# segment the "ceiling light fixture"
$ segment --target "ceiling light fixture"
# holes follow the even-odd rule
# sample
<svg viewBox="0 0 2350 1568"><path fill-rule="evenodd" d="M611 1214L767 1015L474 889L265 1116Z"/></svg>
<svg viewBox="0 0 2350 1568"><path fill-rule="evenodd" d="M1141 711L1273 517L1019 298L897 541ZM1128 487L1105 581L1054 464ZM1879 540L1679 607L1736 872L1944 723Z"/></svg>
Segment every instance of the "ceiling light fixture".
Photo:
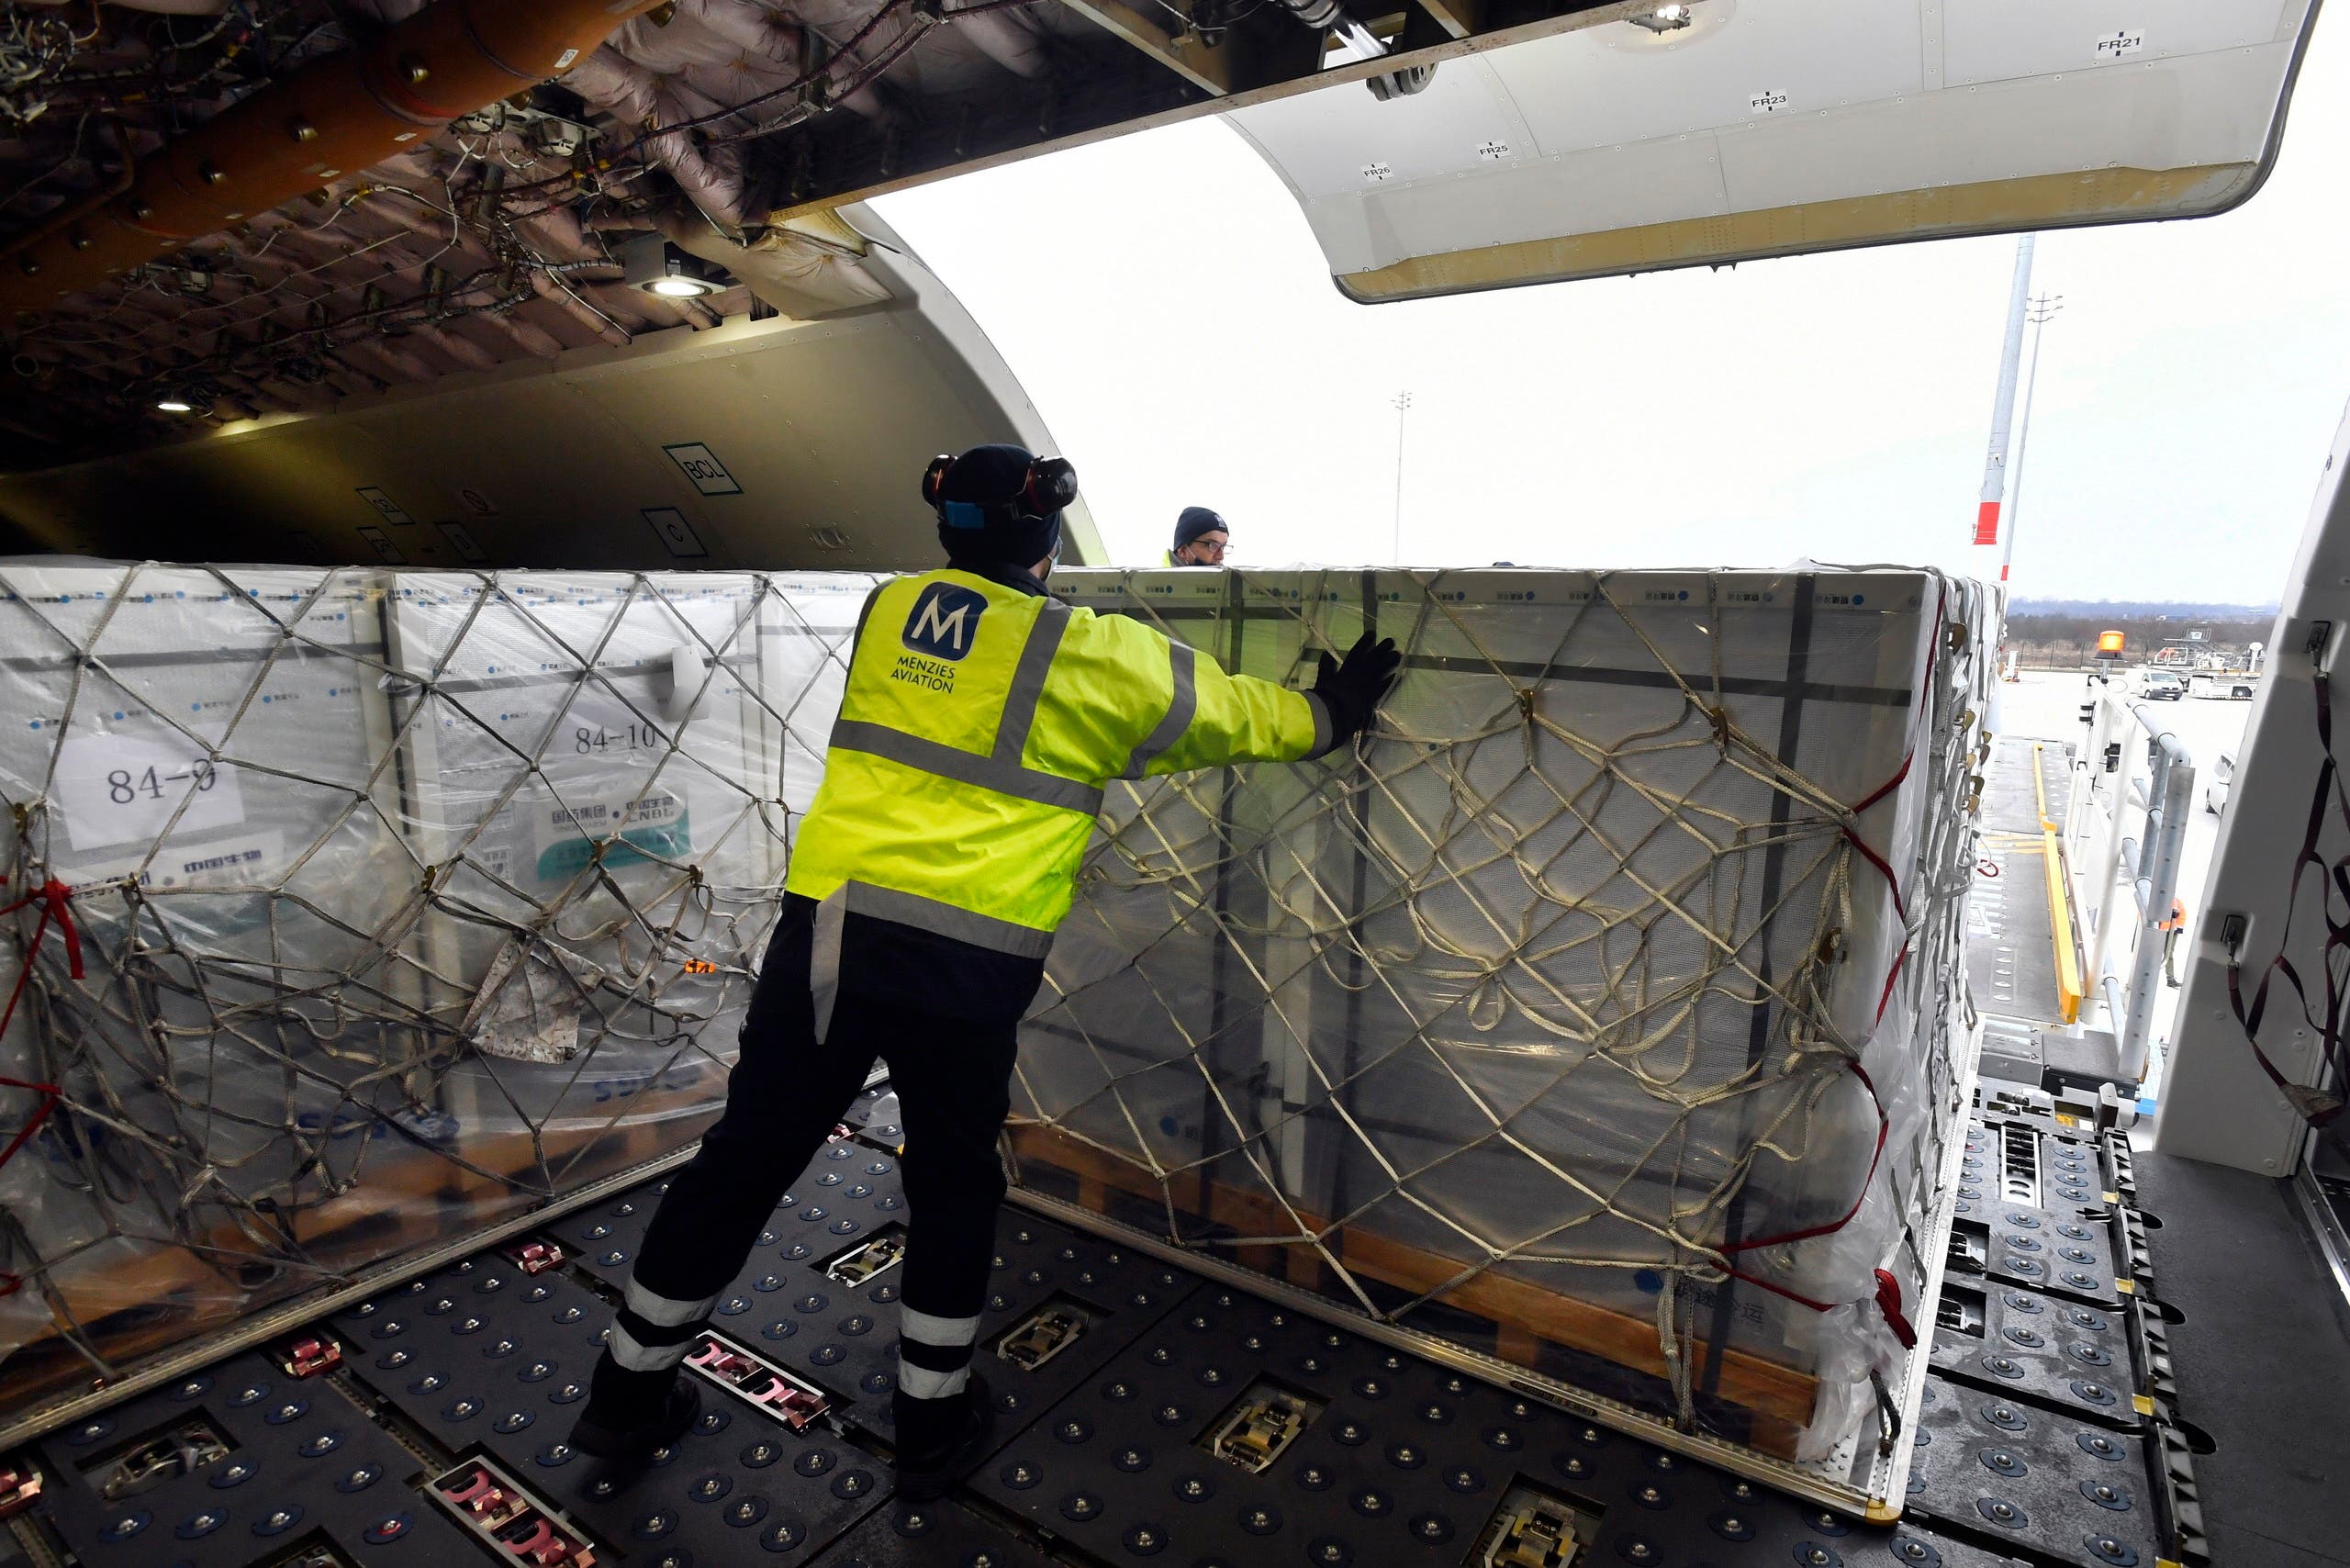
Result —
<svg viewBox="0 0 2350 1568"><path fill-rule="evenodd" d="M723 286L723 270L690 254L656 233L630 240L619 247L617 255L628 286L665 298L688 299L717 293Z"/></svg>
<svg viewBox="0 0 2350 1568"><path fill-rule="evenodd" d="M1657 34L1662 34L1687 28L1692 24L1691 6L1684 4L1665 4L1650 12L1633 16L1628 19L1633 24Z"/></svg>
<svg viewBox="0 0 2350 1568"><path fill-rule="evenodd" d="M159 411L177 416L207 417L212 414L220 388L209 375L194 374L158 392L153 407Z"/></svg>

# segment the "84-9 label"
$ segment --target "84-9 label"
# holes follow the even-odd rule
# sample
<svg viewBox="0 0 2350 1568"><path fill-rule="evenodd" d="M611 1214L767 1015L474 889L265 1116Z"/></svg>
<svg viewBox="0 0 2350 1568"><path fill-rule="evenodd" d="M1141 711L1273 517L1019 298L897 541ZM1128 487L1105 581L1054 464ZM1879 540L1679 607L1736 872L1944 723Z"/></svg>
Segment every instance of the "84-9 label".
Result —
<svg viewBox="0 0 2350 1568"><path fill-rule="evenodd" d="M164 798L166 783L185 780L193 777L197 792L210 790L218 780L217 768L208 759L196 759L189 769L160 777L158 767L151 766L135 778L130 768L116 768L108 773L106 782L109 801L118 805L135 804L142 796L159 801Z"/></svg>
<svg viewBox="0 0 2350 1568"><path fill-rule="evenodd" d="M60 811L70 844L77 850L129 844L151 844L169 831L173 841L201 836L213 830L241 825L246 821L237 769L218 767L199 742L190 737L97 733L68 736L60 745L51 800Z"/></svg>

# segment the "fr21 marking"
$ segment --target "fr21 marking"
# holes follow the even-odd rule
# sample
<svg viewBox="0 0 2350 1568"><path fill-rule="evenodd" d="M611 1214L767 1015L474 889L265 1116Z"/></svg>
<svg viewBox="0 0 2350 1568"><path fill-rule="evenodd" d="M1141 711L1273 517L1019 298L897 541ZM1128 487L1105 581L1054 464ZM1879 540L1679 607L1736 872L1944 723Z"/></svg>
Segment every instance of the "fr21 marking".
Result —
<svg viewBox="0 0 2350 1568"><path fill-rule="evenodd" d="M2121 29L2113 34L2099 36L2094 42L2094 56L2100 61L2117 60L2143 51L2144 45L2143 32Z"/></svg>
<svg viewBox="0 0 2350 1568"><path fill-rule="evenodd" d="M703 496L729 496L744 494L742 487L705 444L699 443L681 443L664 446L664 450L676 463Z"/></svg>

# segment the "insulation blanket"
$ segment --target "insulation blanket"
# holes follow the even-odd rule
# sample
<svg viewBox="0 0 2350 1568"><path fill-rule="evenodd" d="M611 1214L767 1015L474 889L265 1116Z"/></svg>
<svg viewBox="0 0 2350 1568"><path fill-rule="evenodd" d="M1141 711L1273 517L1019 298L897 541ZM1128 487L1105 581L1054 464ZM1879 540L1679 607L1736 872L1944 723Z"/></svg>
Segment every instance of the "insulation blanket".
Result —
<svg viewBox="0 0 2350 1568"><path fill-rule="evenodd" d="M1345 647L1367 623L1404 648L1404 670L1371 735L1321 762L1116 786L1023 1043L1014 1110L1022 1180L1361 1307L1773 1450L1821 1457L1874 1413L1869 1371L1894 1372L1923 1280L1918 1242L1936 1199L1969 1042L1957 944L1974 842L1968 781L1983 742L1982 589L1913 570L1601 574L1499 570L1449 573L1057 573L1053 589L1073 604L1140 616L1245 672L1304 686L1315 650Z"/></svg>
<svg viewBox="0 0 2350 1568"><path fill-rule="evenodd" d="M794 818L811 798L865 578L705 574L445 574L26 562L0 564L0 783L15 821L1 866L13 897L58 882L83 972L44 901L14 911L5 984L39 941L0 1049L6 1127L39 1126L0 1167L0 1334L10 1407L392 1255L512 1215L690 1140L714 1114L778 892Z"/></svg>

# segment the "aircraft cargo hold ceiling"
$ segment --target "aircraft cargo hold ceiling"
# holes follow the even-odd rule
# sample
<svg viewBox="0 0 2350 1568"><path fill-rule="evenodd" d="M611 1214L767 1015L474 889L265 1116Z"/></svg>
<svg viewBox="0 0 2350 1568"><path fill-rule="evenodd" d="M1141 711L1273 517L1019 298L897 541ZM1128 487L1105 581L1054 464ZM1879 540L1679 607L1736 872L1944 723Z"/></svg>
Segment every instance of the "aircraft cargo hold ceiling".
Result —
<svg viewBox="0 0 2350 1568"><path fill-rule="evenodd" d="M986 338L861 200L956 172L1227 109L1294 190L1347 292L1366 300L1897 239L2216 211L2257 186L2314 9L2308 0L2097 0L2077 13L1944 18L1941 0L69 0L0 6L0 546L110 554L460 565L892 566L931 550L909 477L931 451L991 438L1050 445L1049 433ZM1098 561L1099 541L1080 516L1074 553ZM1039 213L1039 232L1060 233L1082 214Z"/></svg>

